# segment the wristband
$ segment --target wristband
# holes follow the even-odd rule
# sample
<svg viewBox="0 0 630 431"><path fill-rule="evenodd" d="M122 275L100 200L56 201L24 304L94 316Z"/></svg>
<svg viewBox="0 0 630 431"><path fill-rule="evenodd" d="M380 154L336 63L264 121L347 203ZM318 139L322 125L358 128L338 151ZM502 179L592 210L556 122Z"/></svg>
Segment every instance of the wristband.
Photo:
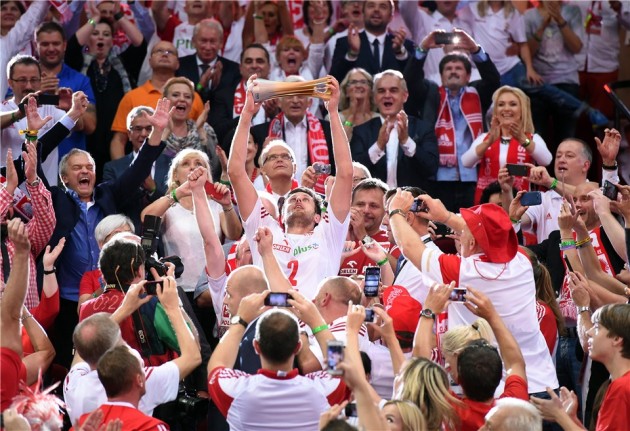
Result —
<svg viewBox="0 0 630 431"><path fill-rule="evenodd" d="M390 211L388 215L390 219L391 218L395 215L398 214L399 214L403 216L405 219L407 214L401 209L395 209L391 211Z"/></svg>
<svg viewBox="0 0 630 431"><path fill-rule="evenodd" d="M602 169L606 170L611 171L617 170L618 166L616 160L614 164L615 165L606 165L602 164Z"/></svg>
<svg viewBox="0 0 630 431"><path fill-rule="evenodd" d="M259 20L263 20L264 18L264 17L255 13L253 14L253 18Z"/></svg>
<svg viewBox="0 0 630 431"><path fill-rule="evenodd" d="M521 223L521 220L517 220L511 217L510 216L510 220L513 224L517 224Z"/></svg>
<svg viewBox="0 0 630 431"><path fill-rule="evenodd" d="M567 26L568 23L565 19L564 23L560 24L558 24L558 28L561 29Z"/></svg>
<svg viewBox="0 0 630 431"><path fill-rule="evenodd" d="M522 143L521 142L521 146L524 148L526 148L531 144L531 140L529 138L525 138L527 139Z"/></svg>
<svg viewBox="0 0 630 431"><path fill-rule="evenodd" d="M549 188L552 190L556 189L557 185L558 185L558 181L557 178L554 178Z"/></svg>
<svg viewBox="0 0 630 431"><path fill-rule="evenodd" d="M20 322L22 322L27 319L33 317L32 314L28 314L28 315L20 317Z"/></svg>
<svg viewBox="0 0 630 431"><path fill-rule="evenodd" d="M576 248L582 248L586 246L592 242L590 241L592 241L590 237L588 237L584 239L576 242Z"/></svg>
<svg viewBox="0 0 630 431"><path fill-rule="evenodd" d="M203 86L199 83L197 83L195 87L197 91L201 91L199 92L203 91Z"/></svg>
<svg viewBox="0 0 630 431"><path fill-rule="evenodd" d="M228 180L221 180L220 178L219 183L229 186L231 186L231 182Z"/></svg>
<svg viewBox="0 0 630 431"><path fill-rule="evenodd" d="M88 18L88 23L91 25L95 28L97 23L96 22L94 19L90 18L89 20Z"/></svg>
<svg viewBox="0 0 630 431"><path fill-rule="evenodd" d="M170 194L172 198L175 203L179 203L179 201L176 195L176 189L173 189Z"/></svg>
<svg viewBox="0 0 630 431"><path fill-rule="evenodd" d="M577 247L574 243L573 245L564 245L566 246L560 245L559 247L560 251L566 251L574 249L578 248Z"/></svg>
<svg viewBox="0 0 630 431"><path fill-rule="evenodd" d="M318 333L323 331L329 329L329 325L328 324L325 324L321 325L312 329L312 334L315 335Z"/></svg>
<svg viewBox="0 0 630 431"><path fill-rule="evenodd" d="M343 126L352 127L353 127L353 123L347 120L343 122Z"/></svg>
<svg viewBox="0 0 630 431"><path fill-rule="evenodd" d="M375 263L379 266L382 266L389 262L389 261L388 257L386 257L382 260Z"/></svg>
<svg viewBox="0 0 630 431"><path fill-rule="evenodd" d="M576 245L576 241L571 239L572 240L565 240L561 241L560 246L563 246Z"/></svg>
<svg viewBox="0 0 630 431"><path fill-rule="evenodd" d="M326 31L332 36L336 33L333 27L331 27Z"/></svg>
<svg viewBox="0 0 630 431"><path fill-rule="evenodd" d="M584 312L588 311L590 314L591 310L590 307L586 306L578 306L577 309L578 315L579 315Z"/></svg>
<svg viewBox="0 0 630 431"><path fill-rule="evenodd" d="M11 122L14 123L18 121L18 120L15 115L15 112L12 112L11 115Z"/></svg>
<svg viewBox="0 0 630 431"><path fill-rule="evenodd" d="M56 268L54 265L51 270L47 270L45 269L43 270L43 274L46 275L54 274L56 272Z"/></svg>
<svg viewBox="0 0 630 431"><path fill-rule="evenodd" d="M26 140L33 142L33 141L37 141L38 137L38 135L37 137L38 130L31 130L25 129L27 130L19 130L19 134L24 135Z"/></svg>
<svg viewBox="0 0 630 431"><path fill-rule="evenodd" d="M124 17L126 15L121 11L119 11L119 12L113 15L115 21L118 21Z"/></svg>

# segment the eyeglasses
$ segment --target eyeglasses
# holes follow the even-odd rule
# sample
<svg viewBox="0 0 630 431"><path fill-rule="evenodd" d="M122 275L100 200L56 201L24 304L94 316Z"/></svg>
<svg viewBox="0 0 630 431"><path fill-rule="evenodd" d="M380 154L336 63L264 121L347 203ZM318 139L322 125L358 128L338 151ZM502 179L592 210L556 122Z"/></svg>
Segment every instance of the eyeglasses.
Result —
<svg viewBox="0 0 630 431"><path fill-rule="evenodd" d="M280 154L274 154L270 155L265 159L264 164L268 161L272 161L272 162L280 159L286 161L292 161L293 157L288 153L282 153Z"/></svg>
<svg viewBox="0 0 630 431"><path fill-rule="evenodd" d="M367 177L353 177L352 180L353 183L357 183L363 180L367 179Z"/></svg>
<svg viewBox="0 0 630 431"><path fill-rule="evenodd" d="M21 85L23 85L27 83L34 84L41 82L41 78L32 78L28 79L26 78L22 78L16 79L10 78L11 80L12 81L17 83Z"/></svg>
<svg viewBox="0 0 630 431"><path fill-rule="evenodd" d="M177 51L171 50L161 49L157 49L152 52L152 56L153 54L164 55L177 55Z"/></svg>
<svg viewBox="0 0 630 431"><path fill-rule="evenodd" d="M370 82L366 79L361 79L359 80L349 80L348 82L348 86L357 85L368 85L369 83Z"/></svg>
<svg viewBox="0 0 630 431"><path fill-rule="evenodd" d="M151 125L143 127L144 126L134 126L130 128L130 131L138 133L140 133L144 130L145 130L150 133L152 132L153 128L153 126Z"/></svg>

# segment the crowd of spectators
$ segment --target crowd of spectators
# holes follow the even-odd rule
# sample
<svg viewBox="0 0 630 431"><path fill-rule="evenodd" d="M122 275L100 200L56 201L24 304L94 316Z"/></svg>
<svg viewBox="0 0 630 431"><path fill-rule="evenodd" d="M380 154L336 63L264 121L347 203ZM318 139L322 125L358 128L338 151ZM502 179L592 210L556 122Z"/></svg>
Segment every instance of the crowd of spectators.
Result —
<svg viewBox="0 0 630 431"><path fill-rule="evenodd" d="M627 138L611 126L614 112L603 86L619 78L620 33L630 28L630 1L541 1L152 0L0 1L0 220L0 355L0 408L6 430L381 430L626 430L630 423L630 187L620 182L620 152ZM325 91L312 90L314 79L325 83ZM295 90L283 93L276 80Z"/></svg>

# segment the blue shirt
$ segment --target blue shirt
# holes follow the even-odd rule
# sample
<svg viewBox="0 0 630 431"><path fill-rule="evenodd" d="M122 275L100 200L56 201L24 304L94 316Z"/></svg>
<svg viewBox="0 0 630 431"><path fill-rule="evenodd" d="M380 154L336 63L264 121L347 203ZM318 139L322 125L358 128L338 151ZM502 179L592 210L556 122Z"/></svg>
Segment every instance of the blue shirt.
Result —
<svg viewBox="0 0 630 431"><path fill-rule="evenodd" d="M100 251L94 233L96 225L104 218L100 207L92 203L89 208L87 203L80 200L75 191L70 191L70 195L78 203L80 210L79 220L70 234L70 238L66 238L65 251L60 255L59 263L58 280L61 298L73 301L78 301L80 281L84 273L98 268L98 264Z"/></svg>
<svg viewBox="0 0 630 431"><path fill-rule="evenodd" d="M450 91L446 90L448 102L450 108L455 131L455 140L458 163L457 167L445 167L439 166L437 174L437 181L452 181L477 182L477 167L467 168L462 165L461 157L470 147L473 141L472 135L465 118L460 108L461 99L465 91L463 86L457 95L452 96Z"/></svg>
<svg viewBox="0 0 630 431"><path fill-rule="evenodd" d="M71 88L73 92L82 91L86 94L90 103L94 105L96 103L94 94L88 77L76 71L63 63L61 71L57 76L59 80L59 87L66 87ZM72 132L69 136L62 141L58 146L59 158L60 159L73 148L86 149L86 135L82 132Z"/></svg>

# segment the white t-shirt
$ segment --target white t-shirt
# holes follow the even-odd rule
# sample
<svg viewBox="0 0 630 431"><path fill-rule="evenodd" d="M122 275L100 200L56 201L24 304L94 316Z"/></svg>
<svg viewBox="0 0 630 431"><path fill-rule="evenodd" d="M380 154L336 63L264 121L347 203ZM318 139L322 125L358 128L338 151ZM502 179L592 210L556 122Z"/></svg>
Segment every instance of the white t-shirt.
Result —
<svg viewBox="0 0 630 431"><path fill-rule="evenodd" d="M422 272L412 263L407 261L401 269L392 284L405 287L411 296L422 304L424 304L430 288L436 282L427 274ZM442 252L433 241L429 241L425 243L426 248L439 255L443 253ZM428 238L427 234L423 239Z"/></svg>
<svg viewBox="0 0 630 431"><path fill-rule="evenodd" d="M347 337L346 328L347 316L343 316L334 320L329 326L329 328L333 336L336 340L341 341L346 345ZM309 346L311 351L323 367L325 366L324 355L315 337L312 333L310 328L306 325L305 330L309 335ZM364 323L359 330L359 350L367 352L372 344L368 337L367 328Z"/></svg>
<svg viewBox="0 0 630 431"><path fill-rule="evenodd" d="M531 393L546 391L546 387L557 388L558 384L554 365L538 323L536 308L536 290L532 266L528 257L519 251L509 263L503 264L485 262L480 259L481 255L475 255L464 258L452 255L439 256L435 253L423 253L422 266L432 277L446 284L453 279L462 287L470 286L480 290L490 299L499 315L518 343L526 363L528 390ZM448 328L471 324L478 318L467 309L463 303L451 302L448 308Z"/></svg>
<svg viewBox="0 0 630 431"><path fill-rule="evenodd" d="M215 404L226 417L231 431L287 430L296 431L310 431L318 429L319 415L329 409L330 405L341 402L344 398L345 386L342 380L331 376L325 372L318 372L300 376L296 369L289 372L275 372L261 369L258 374L252 375L233 369L218 367L209 374L208 389Z"/></svg>
<svg viewBox="0 0 630 431"><path fill-rule="evenodd" d="M186 292L193 292L200 276L204 270L206 264L202 237L193 211L189 211L177 203L176 205L168 209L163 216L162 227L162 237L165 256L176 255L180 257L184 265L184 272L178 281L178 285L182 287ZM221 205L212 200L208 201L217 235L221 238L220 214L222 210Z"/></svg>
<svg viewBox="0 0 630 431"><path fill-rule="evenodd" d="M216 317L216 321L219 337L221 337L230 324L230 314L224 302L227 279L227 274L223 273L218 279L214 279L207 275L208 287L212 300L213 307Z"/></svg>
<svg viewBox="0 0 630 431"><path fill-rule="evenodd" d="M196 51L192 46L192 38L194 27L194 25L190 25L188 21L184 21L175 27L172 42L175 46L177 50L179 58L190 55L196 53Z"/></svg>
<svg viewBox="0 0 630 431"><path fill-rule="evenodd" d="M537 134L533 134L532 140L535 145L534 150L531 154L532 157L537 164L541 166L547 166L551 162L553 157L546 145L546 144L542 137ZM482 133L474 140L470 147L462 156L462 164L466 167L473 167L482 160L477 156L476 148L482 144L488 133ZM499 166L505 166L506 164L510 145L505 145L501 144L499 147Z"/></svg>
<svg viewBox="0 0 630 431"><path fill-rule="evenodd" d="M317 288L321 280L338 274L341 262L341 255L348 228L350 217L349 213L344 221L337 220L332 209L334 202L330 202L328 209L322 216L320 222L311 233L305 235L285 233L275 218L268 213L259 197L248 219L244 221L245 234L250 244L254 244L254 240L258 227L265 226L271 230L273 237L273 247L275 256L281 268L285 273L293 286L309 299L313 299L317 293ZM256 247L252 247L251 251L254 265L262 267L262 259Z"/></svg>
<svg viewBox="0 0 630 431"><path fill-rule="evenodd" d="M96 370L91 370L89 365L85 362L80 362L73 366L64 380L63 390L67 411L70 419L73 424L84 414L96 409L107 401L107 396L105 390L100 381ZM176 399L178 391L180 377L178 367L172 362L168 362L156 367L144 367L146 379L146 392L139 401L138 409L149 416L153 415L153 409L159 405Z"/></svg>
<svg viewBox="0 0 630 431"><path fill-rule="evenodd" d="M27 129L27 119L23 118L1 130L0 138L1 138L0 162L2 166L6 166L6 156L8 148L12 148L13 158L16 159L22 154L22 145L25 139L24 136L19 134L19 130L23 130ZM49 185L57 185L59 180L58 175L58 167L59 161L58 150L56 147L42 163L42 168ZM50 129L66 114L64 111L51 105L38 106L38 112L43 119L47 116L53 117L39 131L38 136L42 136ZM0 106L0 112L8 112L15 111L18 107L13 98L4 102Z"/></svg>

